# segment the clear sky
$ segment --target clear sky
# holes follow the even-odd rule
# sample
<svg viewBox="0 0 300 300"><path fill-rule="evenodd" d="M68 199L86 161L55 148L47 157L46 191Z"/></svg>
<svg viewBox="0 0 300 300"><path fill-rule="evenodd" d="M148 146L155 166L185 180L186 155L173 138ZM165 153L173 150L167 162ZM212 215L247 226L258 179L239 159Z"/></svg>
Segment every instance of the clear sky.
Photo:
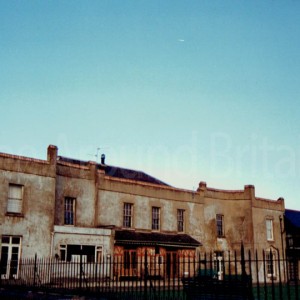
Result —
<svg viewBox="0 0 300 300"><path fill-rule="evenodd" d="M243 189L246 184L255 184L257 196L273 199L285 198L287 208L300 210L300 8L300 0L247 1L159 0L35 1L0 0L0 151L15 154L45 159L48 144L58 145L60 155L86 160L96 160L95 153L105 153L108 164L142 170L174 186L187 189L196 189L200 181L206 181L209 187L224 189Z"/></svg>

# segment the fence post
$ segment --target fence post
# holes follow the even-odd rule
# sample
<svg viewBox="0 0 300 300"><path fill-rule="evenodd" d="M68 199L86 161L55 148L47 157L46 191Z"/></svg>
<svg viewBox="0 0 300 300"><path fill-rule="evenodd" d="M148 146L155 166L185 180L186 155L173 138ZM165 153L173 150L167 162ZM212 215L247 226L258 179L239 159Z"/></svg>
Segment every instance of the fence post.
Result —
<svg viewBox="0 0 300 300"><path fill-rule="evenodd" d="M145 254L144 269L144 299L147 299L147 285L148 273L148 269L147 254L147 247L145 250Z"/></svg>
<svg viewBox="0 0 300 300"><path fill-rule="evenodd" d="M299 280L298 276L299 276L298 272L297 268L298 270L298 260L296 256L296 252L293 252L293 265L294 271L293 269L294 279L294 283L295 295L295 299L298 300L299 298L298 281Z"/></svg>
<svg viewBox="0 0 300 300"><path fill-rule="evenodd" d="M271 283L272 295L272 299L275 299L275 287L274 278L275 274L274 263L274 258L272 250L270 250L270 259L271 275Z"/></svg>
<svg viewBox="0 0 300 300"><path fill-rule="evenodd" d="M80 277L79 286L79 290L82 291L82 278L83 274L82 261L82 248L81 246L80 255L80 273L79 271Z"/></svg>
<svg viewBox="0 0 300 300"><path fill-rule="evenodd" d="M242 279L245 280L246 278L246 270L245 263L245 259L244 246L242 241L241 246L241 261L242 275Z"/></svg>
<svg viewBox="0 0 300 300"><path fill-rule="evenodd" d="M3 263L0 256L0 287L2 287L2 275L3 267Z"/></svg>
<svg viewBox="0 0 300 300"><path fill-rule="evenodd" d="M34 278L33 283L34 288L36 285L36 280L37 266L37 253L35 253L34 266L34 276L33 280Z"/></svg>
<svg viewBox="0 0 300 300"><path fill-rule="evenodd" d="M283 300L283 292L282 285L281 270L281 266L280 253L278 248L277 250L278 266L279 283L279 290L280 296L280 300Z"/></svg>

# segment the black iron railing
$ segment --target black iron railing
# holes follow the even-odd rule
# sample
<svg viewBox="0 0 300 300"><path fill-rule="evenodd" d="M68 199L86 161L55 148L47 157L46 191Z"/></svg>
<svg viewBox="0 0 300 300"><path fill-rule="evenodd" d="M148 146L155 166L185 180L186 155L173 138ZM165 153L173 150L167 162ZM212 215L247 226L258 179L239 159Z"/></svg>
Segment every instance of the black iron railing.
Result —
<svg viewBox="0 0 300 300"><path fill-rule="evenodd" d="M77 261L63 261L53 258L40 258L36 257L22 259L17 262L1 261L1 288L22 288L51 292L88 294L99 295L104 299L257 299L265 300L269 299L294 300L299 300L299 257L295 256L283 259L276 248L260 253L245 252L242 246L240 253L219 253L221 252L199 254L195 257L184 257L174 256L171 261L159 255L150 255L146 252L144 256L135 256L133 260L128 260L122 256L108 257L96 262L87 262L82 257ZM10 277L9 271L10 264L18 267Z"/></svg>

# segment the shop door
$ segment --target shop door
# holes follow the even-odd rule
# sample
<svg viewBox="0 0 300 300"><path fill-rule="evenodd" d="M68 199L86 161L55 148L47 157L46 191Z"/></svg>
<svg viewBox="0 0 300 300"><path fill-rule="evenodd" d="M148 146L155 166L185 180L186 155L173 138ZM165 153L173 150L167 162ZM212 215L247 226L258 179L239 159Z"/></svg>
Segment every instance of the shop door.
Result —
<svg viewBox="0 0 300 300"><path fill-rule="evenodd" d="M166 253L166 272L167 278L172 278L176 277L178 271L177 260L177 252L171 251Z"/></svg>

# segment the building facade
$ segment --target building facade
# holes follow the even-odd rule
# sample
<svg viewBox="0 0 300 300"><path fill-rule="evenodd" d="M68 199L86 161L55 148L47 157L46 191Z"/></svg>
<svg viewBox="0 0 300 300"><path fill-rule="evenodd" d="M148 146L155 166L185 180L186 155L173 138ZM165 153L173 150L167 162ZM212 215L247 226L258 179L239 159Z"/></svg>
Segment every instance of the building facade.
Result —
<svg viewBox="0 0 300 300"><path fill-rule="evenodd" d="M58 155L58 147L49 145L47 160L39 160L7 154L0 154L0 221L2 277L16 277L18 273L18 260L22 257L27 257L35 255L53 257L66 262L76 261L80 258L87 262L98 262L105 257L119 261L119 267L114 276L142 276L144 270L137 267L145 258L146 253L149 260L149 274L155 276L158 270L162 277L181 276L184 270L178 269L176 262L186 259L193 259L198 252L211 252L222 265L222 261L230 252L239 251L242 243L246 250L277 254L282 244L282 232L280 228L280 219L284 214L284 200L281 198L275 201L256 197L254 186L246 186L241 191L227 191L208 188L205 182L200 182L199 187L196 191L175 188L143 172L107 165L103 158L100 164L93 162L76 160ZM270 267L273 277L275 271Z"/></svg>

